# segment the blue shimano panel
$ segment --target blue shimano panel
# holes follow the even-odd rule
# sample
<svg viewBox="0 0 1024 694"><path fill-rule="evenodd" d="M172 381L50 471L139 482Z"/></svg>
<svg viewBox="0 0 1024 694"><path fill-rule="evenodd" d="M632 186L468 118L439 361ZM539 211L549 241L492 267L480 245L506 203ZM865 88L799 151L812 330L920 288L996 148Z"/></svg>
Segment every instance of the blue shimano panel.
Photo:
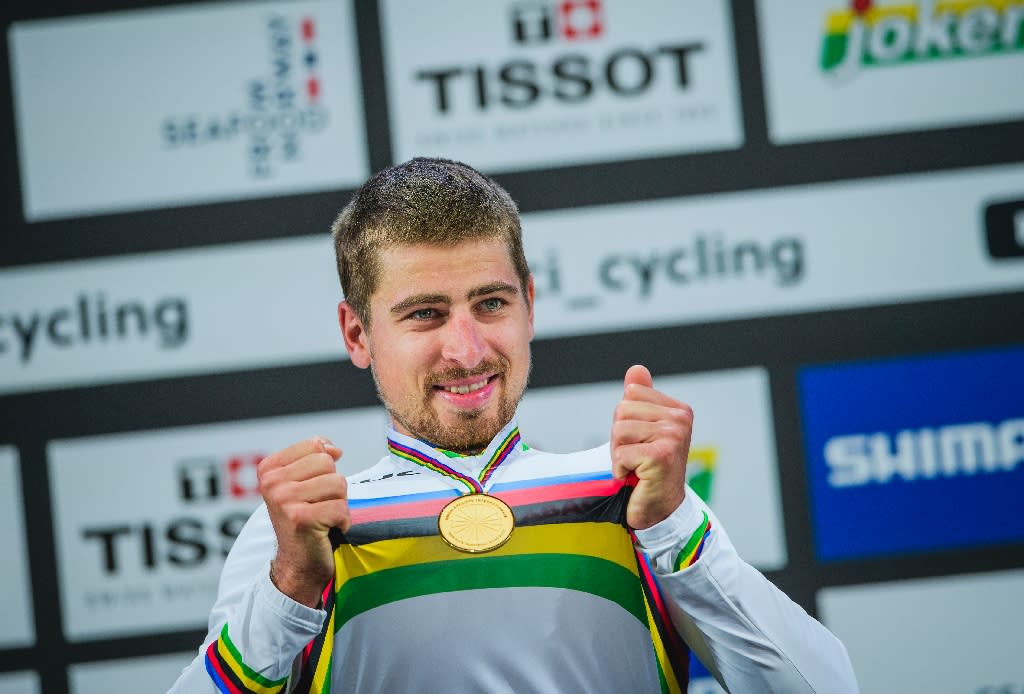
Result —
<svg viewBox="0 0 1024 694"><path fill-rule="evenodd" d="M809 477L815 551L820 560L837 560L919 551L961 548L1024 540L1024 513L1020 512L1024 493L1024 348L801 368L799 376L803 434Z"/></svg>

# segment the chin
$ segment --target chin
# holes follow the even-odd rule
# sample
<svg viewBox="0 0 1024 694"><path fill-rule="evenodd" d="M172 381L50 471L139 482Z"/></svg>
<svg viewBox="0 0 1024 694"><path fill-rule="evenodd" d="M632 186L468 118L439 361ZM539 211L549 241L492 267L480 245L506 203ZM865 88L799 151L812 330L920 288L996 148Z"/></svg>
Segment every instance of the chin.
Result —
<svg viewBox="0 0 1024 694"><path fill-rule="evenodd" d="M437 432L442 440L441 447L461 451L485 448L506 423L499 422L497 416L486 416L484 412L477 411L473 413L463 413L456 421L443 424L443 431Z"/></svg>

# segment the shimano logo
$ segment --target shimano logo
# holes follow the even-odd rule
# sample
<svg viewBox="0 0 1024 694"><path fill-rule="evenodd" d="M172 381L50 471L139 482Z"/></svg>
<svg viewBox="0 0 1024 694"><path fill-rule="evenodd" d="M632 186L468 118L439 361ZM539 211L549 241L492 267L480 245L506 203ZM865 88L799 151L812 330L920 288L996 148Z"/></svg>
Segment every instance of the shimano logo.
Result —
<svg viewBox="0 0 1024 694"><path fill-rule="evenodd" d="M1024 418L1014 418L998 423L978 422L900 431L894 435L886 432L837 436L828 440L824 448L825 460L829 468L828 484L833 487L852 487L872 484L886 484L898 478L907 482L1013 471L1024 459Z"/></svg>

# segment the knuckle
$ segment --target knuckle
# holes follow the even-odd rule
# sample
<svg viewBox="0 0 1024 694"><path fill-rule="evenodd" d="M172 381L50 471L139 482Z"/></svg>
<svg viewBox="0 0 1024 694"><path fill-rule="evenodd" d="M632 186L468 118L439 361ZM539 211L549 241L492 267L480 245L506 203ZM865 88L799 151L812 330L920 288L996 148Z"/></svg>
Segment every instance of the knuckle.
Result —
<svg viewBox="0 0 1024 694"><path fill-rule="evenodd" d="M310 508L308 504L294 504L289 506L287 513L289 520L296 530L301 530L310 527L313 523Z"/></svg>
<svg viewBox="0 0 1024 694"><path fill-rule="evenodd" d="M347 532L352 525L351 516L347 504L343 508L343 512L339 514L339 516L334 524L335 526L340 528L343 532Z"/></svg>
<svg viewBox="0 0 1024 694"><path fill-rule="evenodd" d="M274 486L264 492L264 497L267 503L271 505L284 508L286 506L288 499L287 491L284 486Z"/></svg>
<svg viewBox="0 0 1024 694"><path fill-rule="evenodd" d="M272 470L270 469L273 464L275 453L262 458L257 464L256 468L257 478L258 480L262 480L264 476L268 475Z"/></svg>
<svg viewBox="0 0 1024 694"><path fill-rule="evenodd" d="M331 519L335 525L349 518L350 514L348 504L345 500L339 500L338 502L331 505L332 510Z"/></svg>
<svg viewBox="0 0 1024 694"><path fill-rule="evenodd" d="M669 418L675 425L684 427L689 425L692 420L692 411L687 408L671 408L669 411Z"/></svg>
<svg viewBox="0 0 1024 694"><path fill-rule="evenodd" d="M617 421L628 417L630 409L630 405L631 404L624 400L617 404L614 410L613 418Z"/></svg>
<svg viewBox="0 0 1024 694"><path fill-rule="evenodd" d="M612 451L611 457L611 461L613 469L614 470L622 467L624 458L624 452L619 448L617 448Z"/></svg>
<svg viewBox="0 0 1024 694"><path fill-rule="evenodd" d="M277 485L274 484L270 476L267 476L259 480L258 485L260 493L268 502L276 499L277 489Z"/></svg>
<svg viewBox="0 0 1024 694"><path fill-rule="evenodd" d="M328 477L325 481L325 490L328 494L328 498L341 500L345 498L345 486L342 479L339 477Z"/></svg>
<svg viewBox="0 0 1024 694"><path fill-rule="evenodd" d="M660 438L673 440L681 438L681 433L683 428L679 422L673 421L668 422L663 422L660 426L658 432Z"/></svg>
<svg viewBox="0 0 1024 694"><path fill-rule="evenodd" d="M325 474L334 471L335 467L333 458L328 454L324 452L319 452L312 455L311 459L314 464L312 465L315 474Z"/></svg>
<svg viewBox="0 0 1024 694"><path fill-rule="evenodd" d="M662 439L652 444L652 457L656 460L666 460L671 457L675 450L674 442L667 439Z"/></svg>

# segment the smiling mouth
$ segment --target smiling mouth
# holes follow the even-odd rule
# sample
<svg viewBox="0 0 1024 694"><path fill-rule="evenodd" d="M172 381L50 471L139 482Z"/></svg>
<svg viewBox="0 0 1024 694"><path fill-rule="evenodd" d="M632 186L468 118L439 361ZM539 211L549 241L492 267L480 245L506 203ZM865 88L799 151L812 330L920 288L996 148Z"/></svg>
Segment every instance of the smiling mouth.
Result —
<svg viewBox="0 0 1024 694"><path fill-rule="evenodd" d="M454 394L467 394L481 389L485 387L490 383L497 378L497 374L491 376L485 377L474 383L450 386L438 385L433 386L437 389Z"/></svg>

